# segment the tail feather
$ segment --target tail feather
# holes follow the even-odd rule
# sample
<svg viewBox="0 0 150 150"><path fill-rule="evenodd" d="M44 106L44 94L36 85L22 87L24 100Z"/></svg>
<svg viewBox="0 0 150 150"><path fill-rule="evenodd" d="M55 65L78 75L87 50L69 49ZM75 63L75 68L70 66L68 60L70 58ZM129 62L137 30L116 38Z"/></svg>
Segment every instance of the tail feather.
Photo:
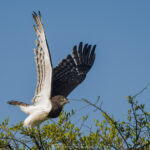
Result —
<svg viewBox="0 0 150 150"><path fill-rule="evenodd" d="M16 101L13 100L6 102L11 105L24 106L26 107L30 105L29 104L25 104L27 103Z"/></svg>
<svg viewBox="0 0 150 150"><path fill-rule="evenodd" d="M22 111L27 114L31 114L35 109L33 108L36 108L32 105L26 104L26 103L12 100L7 102L7 103L11 105L14 105L19 106Z"/></svg>

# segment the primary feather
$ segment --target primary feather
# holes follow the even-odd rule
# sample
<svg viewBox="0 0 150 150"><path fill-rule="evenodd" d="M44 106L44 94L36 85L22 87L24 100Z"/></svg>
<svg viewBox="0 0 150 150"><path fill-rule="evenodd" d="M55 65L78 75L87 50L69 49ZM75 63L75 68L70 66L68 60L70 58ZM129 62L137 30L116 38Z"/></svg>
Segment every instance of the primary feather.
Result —
<svg viewBox="0 0 150 150"><path fill-rule="evenodd" d="M79 46L74 46L72 51L72 55L68 55L67 58L62 60L58 65L58 66L53 69L53 81L52 96L58 95L62 95L66 97L85 79L88 72L91 68L93 65L95 58L95 51L96 45L92 46L87 44L84 45L84 47L82 42L80 42Z"/></svg>

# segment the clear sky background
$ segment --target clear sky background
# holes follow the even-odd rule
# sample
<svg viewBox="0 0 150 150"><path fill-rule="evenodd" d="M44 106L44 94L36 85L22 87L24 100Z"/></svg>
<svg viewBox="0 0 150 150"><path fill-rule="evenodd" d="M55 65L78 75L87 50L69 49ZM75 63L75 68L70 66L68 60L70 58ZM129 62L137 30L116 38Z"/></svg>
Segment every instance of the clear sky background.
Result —
<svg viewBox="0 0 150 150"><path fill-rule="evenodd" d="M25 119L26 115L16 107L11 106L6 103L9 100L19 100L30 104L30 101L34 95L36 84L36 66L34 60L34 55L33 50L35 47L35 42L36 36L33 27L34 22L32 16L32 12L40 10L42 14L44 24L54 66L55 66L72 51L73 45L77 44L81 41L97 45L96 54L96 60L85 81L69 95L68 99L78 99L85 98L92 102L95 102L98 96L101 96L101 101L103 101L103 108L118 119L121 119L126 117L128 106L126 96L135 94L145 87L150 81L150 0L123 0L78 0L74 1L66 0L61 1L43 0L45 1L38 0L26 1L16 0L10 1L6 0L0 2L0 122L8 116L11 124L16 124L15 123ZM64 107L66 111L70 111L72 108L78 111L75 120L77 120L82 115L90 112L90 118L91 120L95 118L101 119L103 117L97 112L93 112L91 108L80 109L82 106L87 105L82 102L76 101L72 101ZM136 99L141 103L146 104L146 109L149 110L150 106L150 87Z"/></svg>

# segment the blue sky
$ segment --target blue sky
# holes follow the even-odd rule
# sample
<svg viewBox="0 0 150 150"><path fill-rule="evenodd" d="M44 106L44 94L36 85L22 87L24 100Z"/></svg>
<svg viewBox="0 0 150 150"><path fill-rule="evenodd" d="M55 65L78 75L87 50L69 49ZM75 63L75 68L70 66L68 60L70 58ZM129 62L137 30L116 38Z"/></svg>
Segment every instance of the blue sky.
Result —
<svg viewBox="0 0 150 150"><path fill-rule="evenodd" d="M11 118L9 123L14 124L24 119L27 116L17 108L11 106L6 103L9 100L19 100L29 103L32 98L33 97L36 85L36 66L34 60L34 55L33 50L35 47L35 42L36 36L33 27L34 22L32 16L32 12L40 10L42 14L44 25L53 61L53 65L56 66L61 59L66 57L72 50L73 45L77 44L81 41L97 45L96 54L96 60L94 65L84 82L70 94L68 98L78 99L85 98L94 103L99 95L103 103L103 108L118 119L126 118L128 104L125 97L129 95L134 95L146 86L150 81L150 8L149 10L150 1L130 0L123 1L117 0L97 0L93 1L89 0L83 0L69 1L71 0L57 1L48 0L42 1L41 0L25 1L16 0L10 1L7 0L0 3L0 44L0 92L0 121L7 117ZM81 109L85 104L78 101L71 101L71 103L65 106L65 110L70 111L72 108L79 111L77 112L76 119L82 115L90 112L90 118L91 120L95 118L102 119L101 115L97 112L93 112L91 108ZM150 87L136 99L145 104L148 111L150 107Z"/></svg>

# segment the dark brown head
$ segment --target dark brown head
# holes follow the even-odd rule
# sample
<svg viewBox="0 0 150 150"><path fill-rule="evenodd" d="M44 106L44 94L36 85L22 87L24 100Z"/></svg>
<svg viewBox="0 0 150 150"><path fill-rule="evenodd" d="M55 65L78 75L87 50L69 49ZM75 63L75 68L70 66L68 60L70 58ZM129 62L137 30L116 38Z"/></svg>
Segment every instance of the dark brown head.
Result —
<svg viewBox="0 0 150 150"><path fill-rule="evenodd" d="M59 95L52 97L51 101L52 99L52 103L55 103L57 105L61 106L61 107L70 102L67 100L68 99L63 96Z"/></svg>
<svg viewBox="0 0 150 150"><path fill-rule="evenodd" d="M55 96L51 98L52 108L48 116L50 118L54 118L58 117L62 110L64 105L70 102L63 96L59 95L58 95L56 96Z"/></svg>

